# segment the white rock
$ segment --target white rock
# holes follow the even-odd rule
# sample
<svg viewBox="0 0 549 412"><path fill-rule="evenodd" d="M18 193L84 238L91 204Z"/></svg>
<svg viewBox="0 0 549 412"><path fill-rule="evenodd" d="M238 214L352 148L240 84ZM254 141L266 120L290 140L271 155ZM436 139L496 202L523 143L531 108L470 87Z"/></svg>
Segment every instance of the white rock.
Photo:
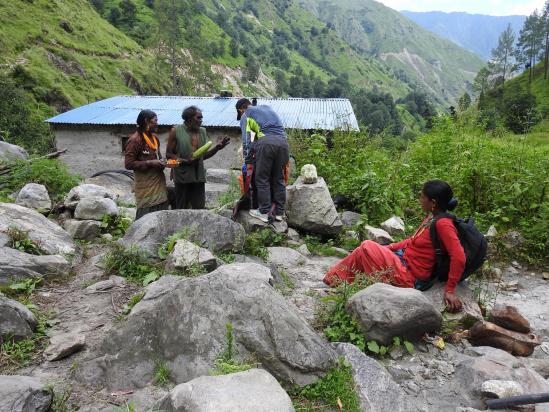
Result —
<svg viewBox="0 0 549 412"><path fill-rule="evenodd" d="M489 240L491 240L495 238L497 234L497 230L495 226L493 225L491 225L485 235L485 237Z"/></svg>
<svg viewBox="0 0 549 412"><path fill-rule="evenodd" d="M74 217L80 220L94 220L101 221L105 215L113 216L117 216L119 212L116 203L111 198L102 198L86 197L78 202L75 210Z"/></svg>
<svg viewBox="0 0 549 412"><path fill-rule="evenodd" d="M394 242L394 239L385 230L377 228L367 225L365 225L365 229L367 234L368 239L380 244L385 245L389 244Z"/></svg>
<svg viewBox="0 0 549 412"><path fill-rule="evenodd" d="M85 198L104 198L115 199L115 195L108 189L104 187L93 184L82 184L71 189L66 197L64 202L65 206L69 208L74 210L79 202L81 200Z"/></svg>
<svg viewBox="0 0 549 412"><path fill-rule="evenodd" d="M221 195L229 190L229 185L225 184L215 183L205 183L205 194L206 200L205 205L206 209L212 209L221 206L219 199Z"/></svg>
<svg viewBox="0 0 549 412"><path fill-rule="evenodd" d="M393 216L382 223L381 224L381 228L387 232L391 235L404 235L405 233L405 227L404 222L400 217L396 216Z"/></svg>
<svg viewBox="0 0 549 412"><path fill-rule="evenodd" d="M303 180L303 183L308 184L312 184L317 182L318 178L316 167L314 164L305 164L301 169L301 176Z"/></svg>
<svg viewBox="0 0 549 412"><path fill-rule="evenodd" d="M494 380L489 380L482 383L481 390L482 395L492 398L499 398L515 396L521 395L525 392L522 387L519 383L514 381Z"/></svg>
<svg viewBox="0 0 549 412"><path fill-rule="evenodd" d="M193 265L202 265L208 272L214 270L217 265L216 257L208 250L200 247L189 241L184 239L180 239L176 243L172 252L168 257L166 261L165 271L168 273L175 270L185 270L189 268Z"/></svg>
<svg viewBox="0 0 549 412"><path fill-rule="evenodd" d="M247 371L218 376L203 376L177 386L164 398L160 401L155 409L163 410L167 412L183 412L187 411L200 412L227 412L231 411L246 412L293 412L294 409L290 398L274 377L264 370L260 369L252 369Z"/></svg>
<svg viewBox="0 0 549 412"><path fill-rule="evenodd" d="M119 211L119 216L125 217L130 219L133 221L135 220L136 216L136 208L122 207L120 206L118 207Z"/></svg>
<svg viewBox="0 0 549 412"><path fill-rule="evenodd" d="M23 187L18 194L15 203L22 206L30 208L40 210L38 209L51 210L52 203L47 190L45 186L40 184L33 183L29 183Z"/></svg>

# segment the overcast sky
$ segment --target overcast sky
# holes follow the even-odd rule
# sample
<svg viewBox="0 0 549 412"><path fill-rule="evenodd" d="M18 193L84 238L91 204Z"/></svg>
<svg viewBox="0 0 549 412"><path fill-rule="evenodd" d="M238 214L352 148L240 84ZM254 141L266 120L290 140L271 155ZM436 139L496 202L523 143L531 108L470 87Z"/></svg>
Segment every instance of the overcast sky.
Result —
<svg viewBox="0 0 549 412"><path fill-rule="evenodd" d="M377 0L389 7L398 10L423 11L441 11L445 12L460 11L471 13L502 16L507 15L530 15L535 9L542 10L546 0L462 0L458 1L454 0Z"/></svg>

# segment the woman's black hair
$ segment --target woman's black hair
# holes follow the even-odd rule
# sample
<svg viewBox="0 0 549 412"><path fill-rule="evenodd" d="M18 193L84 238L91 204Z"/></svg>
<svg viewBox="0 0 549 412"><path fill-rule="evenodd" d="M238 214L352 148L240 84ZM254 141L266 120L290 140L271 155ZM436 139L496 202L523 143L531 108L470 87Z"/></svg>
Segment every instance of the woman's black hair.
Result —
<svg viewBox="0 0 549 412"><path fill-rule="evenodd" d="M182 113L182 119L186 122L190 121L198 112L202 112L201 111L198 107L194 106L190 106L186 108L185 108Z"/></svg>
<svg viewBox="0 0 549 412"><path fill-rule="evenodd" d="M425 183L422 190L425 196L430 199L435 200L438 208L440 211L444 212L448 210L451 211L457 207L458 203L457 199L453 197L453 192L449 184L442 180L432 180Z"/></svg>
<svg viewBox="0 0 549 412"><path fill-rule="evenodd" d="M140 112L138 116L136 121L137 125L139 131L142 132L146 131L147 121L148 121L156 117L157 117L156 113L150 110L146 109Z"/></svg>

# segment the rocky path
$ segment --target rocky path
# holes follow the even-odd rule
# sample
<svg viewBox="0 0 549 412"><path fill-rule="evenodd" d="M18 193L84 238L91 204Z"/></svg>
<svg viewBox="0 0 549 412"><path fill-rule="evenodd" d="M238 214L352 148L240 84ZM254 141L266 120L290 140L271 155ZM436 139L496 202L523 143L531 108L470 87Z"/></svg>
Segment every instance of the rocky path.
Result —
<svg viewBox="0 0 549 412"><path fill-rule="evenodd" d="M517 306L530 321L534 330L544 343L529 359L518 359L494 349L474 349L465 341L455 345L447 343L443 351L428 343L417 343L414 356L397 350L380 361L406 396L408 404L402 411L463 411L475 401L464 396L464 389L480 373L490 374L490 367L496 368L493 372L498 379L516 380L529 378L527 366L547 378L549 373L549 281L543 279L541 274L511 267L503 268L501 281L484 282L479 285L472 283L471 287L480 289L487 303L497 302ZM64 404L69 410L100 411L112 411L117 406L138 405L137 410L145 410L166 393L166 389L150 385L138 390L110 392L87 386L74 379L74 373L80 364L105 336L106 332L123 320L122 309L130 298L142 288L117 277L106 278L100 260L109 247L103 244L93 244L86 247L83 260L74 270L74 275L65 283L53 283L39 289L34 296L34 302L43 312L53 314L47 336L54 338L68 334L85 335L86 345L85 350L58 361L42 361L17 373L37 377L53 386L56 393L66 397ZM328 268L337 262L339 258L305 255L289 248L271 247L269 262L276 265L288 285L281 290L287 300L295 304L303 318L314 325L321 297L329 293L321 279ZM549 407L538 405L536 411L548 411ZM513 365L499 370L495 365ZM485 363L477 364L479 358Z"/></svg>

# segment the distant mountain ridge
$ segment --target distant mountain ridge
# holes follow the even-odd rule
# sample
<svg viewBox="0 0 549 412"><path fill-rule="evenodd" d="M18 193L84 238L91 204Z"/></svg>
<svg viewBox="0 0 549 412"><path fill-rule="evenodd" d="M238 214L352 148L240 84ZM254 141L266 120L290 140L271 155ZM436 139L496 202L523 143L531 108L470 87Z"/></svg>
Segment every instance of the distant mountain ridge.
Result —
<svg viewBox="0 0 549 412"><path fill-rule="evenodd" d="M491 50L497 46L499 36L507 27L509 22L517 36L524 23L526 16L513 15L509 16L493 16L477 14L471 14L463 12L453 12L449 13L437 11L427 12L423 12L401 11L402 14L424 28L436 34L449 40L462 47L475 53L485 60L489 60L490 56Z"/></svg>
<svg viewBox="0 0 549 412"><path fill-rule="evenodd" d="M483 64L482 59L474 53L461 47L446 39L425 29L400 13L374 0L296 0L307 10L325 23L332 27L358 52L363 56L371 56L389 66L400 79L408 83L417 85L431 96L440 105L454 104L464 91L468 90L476 74Z"/></svg>

